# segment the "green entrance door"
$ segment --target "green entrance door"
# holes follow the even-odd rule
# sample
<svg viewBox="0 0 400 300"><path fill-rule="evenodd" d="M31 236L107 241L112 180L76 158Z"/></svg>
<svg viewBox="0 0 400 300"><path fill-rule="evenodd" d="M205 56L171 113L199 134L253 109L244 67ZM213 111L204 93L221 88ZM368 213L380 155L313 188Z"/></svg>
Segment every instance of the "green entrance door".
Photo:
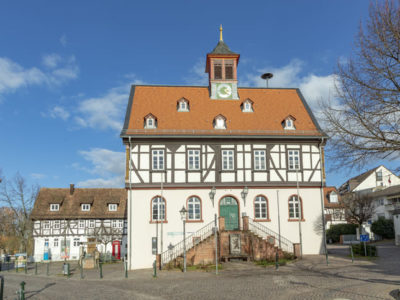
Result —
<svg viewBox="0 0 400 300"><path fill-rule="evenodd" d="M232 197L224 197L220 202L220 216L225 218L225 229L228 230L239 230L239 221L238 216L239 218L238 206L237 201Z"/></svg>

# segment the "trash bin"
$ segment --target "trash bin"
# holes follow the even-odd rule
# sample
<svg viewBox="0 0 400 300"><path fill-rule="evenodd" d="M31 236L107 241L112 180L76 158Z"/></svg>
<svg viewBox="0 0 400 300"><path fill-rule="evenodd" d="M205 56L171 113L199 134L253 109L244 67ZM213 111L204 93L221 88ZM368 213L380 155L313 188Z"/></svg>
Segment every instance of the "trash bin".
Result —
<svg viewBox="0 0 400 300"><path fill-rule="evenodd" d="M68 263L64 263L63 266L63 275L65 275L69 276L69 265Z"/></svg>

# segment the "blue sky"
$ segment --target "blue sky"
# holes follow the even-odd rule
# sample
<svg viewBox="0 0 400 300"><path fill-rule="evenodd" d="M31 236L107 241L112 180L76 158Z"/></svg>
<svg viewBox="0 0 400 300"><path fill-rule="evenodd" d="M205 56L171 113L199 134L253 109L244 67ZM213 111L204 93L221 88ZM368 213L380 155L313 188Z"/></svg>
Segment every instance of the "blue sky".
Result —
<svg viewBox="0 0 400 300"><path fill-rule="evenodd" d="M220 23L224 28L224 40L232 50L241 54L238 72L240 86L265 85L258 77L263 71L273 72L275 76L270 82L271 87L300 87L310 105L316 108L317 99L330 97L333 92L333 72L338 60L349 57L360 20L367 18L369 2L364 0L311 1L186 1L16 1L0 4L0 166L5 176L11 177L18 171L31 182L46 187L66 187L72 182L81 187L123 186L124 149L119 135L125 113L130 84L137 83L156 84L203 85L207 83L204 71L205 55L218 43ZM347 178L363 170L328 171L328 185L339 185Z"/></svg>

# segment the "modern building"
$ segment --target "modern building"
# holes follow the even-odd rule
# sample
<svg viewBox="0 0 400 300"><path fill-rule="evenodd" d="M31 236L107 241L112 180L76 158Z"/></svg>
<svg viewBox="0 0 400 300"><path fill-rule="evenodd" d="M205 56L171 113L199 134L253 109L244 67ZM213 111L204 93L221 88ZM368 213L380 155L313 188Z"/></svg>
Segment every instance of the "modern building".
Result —
<svg viewBox="0 0 400 300"><path fill-rule="evenodd" d="M343 224L347 223L344 205L343 206L342 200L340 195L335 187L324 187L324 207L325 215L326 229L329 229L333 225L339 224Z"/></svg>
<svg viewBox="0 0 400 300"><path fill-rule="evenodd" d="M323 248L323 234L315 229L314 223L321 221L323 209L324 165L323 154L326 136L319 126L300 90L295 88L268 88L238 87L238 67L240 55L230 50L223 40L221 31L220 39L215 49L206 55L206 71L209 77L209 86L132 85L121 137L126 148L126 187L128 191L128 261L130 269L150 268L157 254L161 255L161 263L167 263L165 252L182 246L183 234L183 224L180 213L183 206L188 212L185 220L187 235L198 243L208 236L205 231L212 231L215 215L224 219L226 232L240 232L243 228L243 216L249 216L249 228L267 228L294 243L301 243L303 254L319 254Z"/></svg>
<svg viewBox="0 0 400 300"><path fill-rule="evenodd" d="M80 248L90 253L90 245L94 245L102 253L108 253L119 259L125 255L127 247L126 189L97 189L75 188L72 183L70 188L41 188L35 202L31 217L33 222L34 257L37 262L48 258L52 260L72 260L79 259Z"/></svg>

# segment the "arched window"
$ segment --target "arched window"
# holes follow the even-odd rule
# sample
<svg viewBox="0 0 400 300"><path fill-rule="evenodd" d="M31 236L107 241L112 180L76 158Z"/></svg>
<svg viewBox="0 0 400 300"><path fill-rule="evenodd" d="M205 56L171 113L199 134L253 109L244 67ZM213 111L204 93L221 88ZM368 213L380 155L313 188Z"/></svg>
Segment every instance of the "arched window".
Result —
<svg viewBox="0 0 400 300"><path fill-rule="evenodd" d="M190 197L187 202L187 211L188 209L187 219L190 221L197 221L201 220L201 202L199 198L194 196L192 197Z"/></svg>
<svg viewBox="0 0 400 300"><path fill-rule="evenodd" d="M297 195L291 195L289 199L289 219L299 219L299 218L303 219L302 212L302 207L301 198L300 201Z"/></svg>
<svg viewBox="0 0 400 300"><path fill-rule="evenodd" d="M268 219L268 200L263 196L257 196L255 199L254 203L254 207L255 219Z"/></svg>
<svg viewBox="0 0 400 300"><path fill-rule="evenodd" d="M165 221L165 200L159 196L157 196L152 199L151 207L152 205L152 221L158 222L159 221Z"/></svg>

